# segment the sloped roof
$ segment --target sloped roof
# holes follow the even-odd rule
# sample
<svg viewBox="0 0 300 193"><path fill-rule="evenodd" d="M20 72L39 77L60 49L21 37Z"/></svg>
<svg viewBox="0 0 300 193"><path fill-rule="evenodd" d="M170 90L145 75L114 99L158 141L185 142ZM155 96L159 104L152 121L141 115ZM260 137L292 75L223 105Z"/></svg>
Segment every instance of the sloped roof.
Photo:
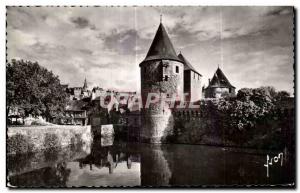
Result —
<svg viewBox="0 0 300 193"><path fill-rule="evenodd" d="M143 62L147 61L163 59L172 60L182 62L178 57L172 44L171 40L170 40L166 31L162 23L160 23L155 36L153 40L149 50L146 57Z"/></svg>
<svg viewBox="0 0 300 193"><path fill-rule="evenodd" d="M218 68L215 73L213 77L208 86L209 87L231 87L235 88L236 87L232 86L228 79L227 79L225 75L219 67Z"/></svg>
<svg viewBox="0 0 300 193"><path fill-rule="evenodd" d="M201 76L202 76L200 73L195 70L195 69L190 63L182 54L183 53L179 53L178 58L183 61L184 66L184 70L189 70L193 71Z"/></svg>

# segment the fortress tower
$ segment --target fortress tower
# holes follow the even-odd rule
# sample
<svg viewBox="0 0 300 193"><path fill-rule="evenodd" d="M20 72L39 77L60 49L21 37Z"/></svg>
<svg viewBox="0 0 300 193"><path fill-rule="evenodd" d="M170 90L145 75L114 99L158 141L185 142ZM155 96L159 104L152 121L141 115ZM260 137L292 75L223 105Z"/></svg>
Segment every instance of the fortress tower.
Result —
<svg viewBox="0 0 300 193"><path fill-rule="evenodd" d="M168 104L161 106L160 102L164 96L171 99L175 94L180 97L183 97L183 78L184 66L183 61L179 59L164 27L161 22L145 59L140 63L141 81L141 92L143 103L143 107L141 115L141 121L142 125L140 133L141 140L145 142L156 143L160 143L173 133L173 117ZM156 93L160 96L156 104L151 104L149 108L145 108L145 104L150 93Z"/></svg>
<svg viewBox="0 0 300 193"><path fill-rule="evenodd" d="M203 88L204 94L205 94L205 98L219 98L227 96L231 97L235 96L235 88L229 81L225 75L219 67L218 67L216 71L211 80L209 78L209 85L205 88Z"/></svg>

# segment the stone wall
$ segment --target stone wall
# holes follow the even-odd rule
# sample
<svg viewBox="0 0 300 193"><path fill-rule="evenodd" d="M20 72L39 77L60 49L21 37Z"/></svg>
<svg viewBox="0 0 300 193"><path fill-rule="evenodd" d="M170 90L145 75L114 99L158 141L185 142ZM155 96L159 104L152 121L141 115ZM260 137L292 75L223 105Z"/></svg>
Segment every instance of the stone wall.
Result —
<svg viewBox="0 0 300 193"><path fill-rule="evenodd" d="M174 122L173 117L171 113L167 113L163 114L154 114L150 115L146 114L142 114L141 119L143 124L142 127L142 131L140 134L140 139L144 142L157 143L166 142L168 138L172 136L173 134Z"/></svg>
<svg viewBox="0 0 300 193"><path fill-rule="evenodd" d="M76 126L58 125L56 126L39 126L17 127L7 127L7 153L10 154L23 153L34 152L45 149L52 148L59 148L66 147L73 144L83 143L87 144L91 143L92 139L91 126Z"/></svg>
<svg viewBox="0 0 300 193"><path fill-rule="evenodd" d="M187 101L192 101L192 102L200 100L202 96L201 78L202 77L198 74L190 70L185 70L184 73L184 92L189 94L186 98Z"/></svg>
<svg viewBox="0 0 300 193"><path fill-rule="evenodd" d="M225 134L227 129L219 125L220 118L217 113L208 115L199 109L193 110L184 110L173 112L174 128L173 134L174 136L173 140L175 143L196 144L223 146L245 147L249 148L270 149L281 149L285 147L293 150L295 131L294 110L292 109L282 111L281 115L276 115L277 119L266 119L262 122L257 122L253 128L245 130L237 130L231 135L238 135L241 139L242 135L248 136L243 140L241 142L232 140Z"/></svg>

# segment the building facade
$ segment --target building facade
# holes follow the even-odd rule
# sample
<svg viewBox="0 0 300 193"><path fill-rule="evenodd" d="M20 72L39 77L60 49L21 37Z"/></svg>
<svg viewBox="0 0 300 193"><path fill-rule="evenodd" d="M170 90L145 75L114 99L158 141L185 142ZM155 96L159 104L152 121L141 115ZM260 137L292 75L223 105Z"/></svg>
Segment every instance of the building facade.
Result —
<svg viewBox="0 0 300 193"><path fill-rule="evenodd" d="M70 100L82 100L80 99L91 97L92 93L90 90L88 90L87 80L85 78L84 82L83 87L72 87L66 88L66 91L69 95Z"/></svg>

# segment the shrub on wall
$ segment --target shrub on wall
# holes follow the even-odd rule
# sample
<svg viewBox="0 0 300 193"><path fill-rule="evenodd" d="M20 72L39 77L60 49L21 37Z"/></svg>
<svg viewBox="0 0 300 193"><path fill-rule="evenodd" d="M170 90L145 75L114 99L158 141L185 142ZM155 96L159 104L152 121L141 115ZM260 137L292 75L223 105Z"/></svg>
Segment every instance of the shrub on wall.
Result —
<svg viewBox="0 0 300 193"><path fill-rule="evenodd" d="M44 140L44 145L45 149L56 149L60 147L60 144L58 136L54 133L46 133Z"/></svg>
<svg viewBox="0 0 300 193"><path fill-rule="evenodd" d="M34 147L33 143L32 142L29 137L26 136L18 133L17 134L10 137L8 137L7 142L7 151L8 153L17 154L32 152Z"/></svg>
<svg viewBox="0 0 300 193"><path fill-rule="evenodd" d="M210 108L211 112L207 112L208 114L215 115L217 120L215 127L222 131L222 137L226 140L232 141L238 145L267 147L272 148L280 148L283 144L280 137L284 133L278 133L279 125L283 120L278 113L277 109L280 107L280 102L284 97L288 97L288 94L280 92L277 93L273 87L262 87L254 89L248 89L246 88L239 90L236 98L225 98L208 102L215 108ZM256 140L256 144L252 142Z"/></svg>

